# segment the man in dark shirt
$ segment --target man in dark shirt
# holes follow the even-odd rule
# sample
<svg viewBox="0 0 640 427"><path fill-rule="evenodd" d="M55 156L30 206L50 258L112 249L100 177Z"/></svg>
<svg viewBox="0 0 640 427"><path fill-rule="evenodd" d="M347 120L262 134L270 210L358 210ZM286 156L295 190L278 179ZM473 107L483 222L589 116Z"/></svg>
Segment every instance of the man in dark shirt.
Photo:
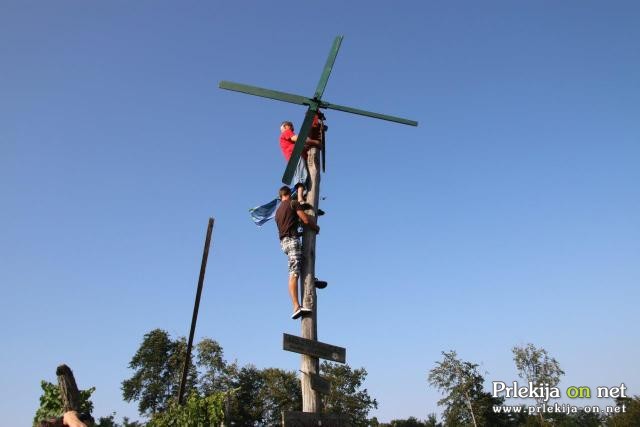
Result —
<svg viewBox="0 0 640 427"><path fill-rule="evenodd" d="M296 319L306 313L310 313L311 310L302 306L299 302L298 295L298 281L301 271L302 252L301 245L297 230L299 221L305 226L319 233L320 229L313 218L305 214L299 202L291 199L291 188L284 186L279 189L279 195L281 202L279 207L276 212L275 217L279 235L281 248L288 258L289 279L288 282L289 293L293 303L293 310L292 318Z"/></svg>

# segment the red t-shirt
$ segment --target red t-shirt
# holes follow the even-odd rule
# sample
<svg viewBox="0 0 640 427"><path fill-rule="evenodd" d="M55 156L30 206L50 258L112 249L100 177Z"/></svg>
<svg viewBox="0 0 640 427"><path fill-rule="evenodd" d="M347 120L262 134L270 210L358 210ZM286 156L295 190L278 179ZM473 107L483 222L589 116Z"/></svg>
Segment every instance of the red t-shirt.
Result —
<svg viewBox="0 0 640 427"><path fill-rule="evenodd" d="M280 145L283 155L288 163L294 148L295 143L290 138L296 134L290 129L285 129L285 131L281 133L280 138ZM317 114L314 118L312 125L312 128L315 128L319 127L319 119ZM307 157L307 148L302 152L302 156L305 160ZM314 129L311 130L312 133Z"/></svg>
<svg viewBox="0 0 640 427"><path fill-rule="evenodd" d="M281 133L280 138L280 147L285 158L288 163L291 156L295 143L290 138L296 134L290 129L288 128Z"/></svg>

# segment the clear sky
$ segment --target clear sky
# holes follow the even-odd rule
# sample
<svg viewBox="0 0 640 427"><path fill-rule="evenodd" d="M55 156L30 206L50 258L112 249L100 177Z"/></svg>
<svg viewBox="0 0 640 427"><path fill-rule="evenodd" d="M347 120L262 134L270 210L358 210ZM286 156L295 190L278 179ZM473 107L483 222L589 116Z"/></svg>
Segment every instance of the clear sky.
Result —
<svg viewBox="0 0 640 427"><path fill-rule="evenodd" d="M286 290L286 259L279 248L273 223L257 229L246 210L275 196L285 164L277 144L280 121L301 122L305 108L217 89L220 79L312 96L334 36L346 36L325 93L327 101L420 121L416 128L328 110L327 174L322 177L323 210L317 250L317 273L331 284L320 293L319 339L346 348L349 365L368 369L367 389L380 403L374 414L382 421L437 412L438 394L425 379L441 352L455 348L463 359L479 363L487 381L517 380L510 348L531 342L548 350L567 372L560 386L627 384L630 394L640 394L639 348L640 162L640 4L635 1L321 1L59 1L1 0L0 11L0 303L2 383L0 401L3 427L28 425L38 405L40 379L54 380L55 367L63 361L72 367L81 388L96 386L94 415L137 416L136 405L122 402L120 383L132 374L127 367L145 332L162 327L174 336L187 335L208 216L216 222L196 336L219 340L228 360L297 371L300 356L282 350L282 332L298 334Z"/></svg>

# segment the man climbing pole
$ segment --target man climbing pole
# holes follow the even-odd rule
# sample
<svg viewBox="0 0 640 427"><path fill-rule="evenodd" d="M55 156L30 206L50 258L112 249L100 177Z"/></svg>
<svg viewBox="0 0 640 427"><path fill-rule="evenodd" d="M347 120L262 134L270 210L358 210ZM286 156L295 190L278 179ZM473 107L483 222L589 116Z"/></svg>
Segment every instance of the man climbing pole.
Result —
<svg viewBox="0 0 640 427"><path fill-rule="evenodd" d="M305 202L305 192L308 186L308 172L306 163L307 155L307 149L313 146L322 149L323 145L324 117L320 112L315 116L310 133L310 137L306 138L305 150L298 161L294 177L292 183L293 185L292 190L296 192L296 198L299 203L303 204L303 209L307 209ZM283 121L280 127L280 137L279 141L281 150L286 161L288 162L291 156L295 143L297 139L292 122L288 121ZM253 208L249 210L251 216L256 225L261 226L272 218L281 199L277 198L269 202ZM323 211L319 210L318 215L324 215Z"/></svg>
<svg viewBox="0 0 640 427"><path fill-rule="evenodd" d="M293 304L293 310L292 319L296 319L305 314L311 313L311 310L302 306L299 302L298 293L298 280L301 275L302 253L301 243L298 234L298 226L301 221L303 225L319 233L320 229L313 218L305 214L301 205L297 200L292 200L291 195L291 189L285 185L279 189L279 195L281 203L275 214L275 220L277 225L281 248L288 258L288 269L289 273L288 286L289 293ZM319 287L327 283L317 282L321 283Z"/></svg>
<svg viewBox="0 0 640 427"><path fill-rule="evenodd" d="M307 186L308 174L306 163L307 157L307 149L313 146L322 149L322 142L318 139L314 139L308 136L305 142L305 148L297 164L292 183L296 189L298 202L304 203L304 193ZM298 137L295 133L293 123L285 120L281 125L280 129L281 133L279 142L284 157L288 163ZM317 114L314 119L310 136L319 135L319 132L312 131L318 128L319 124L319 118Z"/></svg>

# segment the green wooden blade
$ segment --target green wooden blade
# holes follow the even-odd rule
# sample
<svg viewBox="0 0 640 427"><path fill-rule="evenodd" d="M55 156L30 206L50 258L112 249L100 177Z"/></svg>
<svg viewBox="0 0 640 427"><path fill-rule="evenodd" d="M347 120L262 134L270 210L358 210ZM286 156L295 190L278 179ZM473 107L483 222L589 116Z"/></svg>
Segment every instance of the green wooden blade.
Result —
<svg viewBox="0 0 640 427"><path fill-rule="evenodd" d="M398 117L376 113L358 109L335 104L333 104L322 101L320 104L320 108L326 108L335 110L342 111L365 116L389 121L414 126L418 125L417 121L410 120Z"/></svg>
<svg viewBox="0 0 640 427"><path fill-rule="evenodd" d="M343 38L343 36L337 36L334 40L333 45L331 49L321 76L316 90L314 96L315 99L321 99L325 89L336 58Z"/></svg>
<svg viewBox="0 0 640 427"><path fill-rule="evenodd" d="M290 185L299 159L304 149L304 145L312 125L314 117L317 112L317 106L313 105L308 109L301 127L292 153L282 178L282 182L287 185Z"/></svg>
<svg viewBox="0 0 640 427"><path fill-rule="evenodd" d="M277 91L262 88L243 84L226 81L221 81L218 86L222 89L230 90L248 94L287 102L302 105L310 105L314 102L311 99L301 96L293 94Z"/></svg>

